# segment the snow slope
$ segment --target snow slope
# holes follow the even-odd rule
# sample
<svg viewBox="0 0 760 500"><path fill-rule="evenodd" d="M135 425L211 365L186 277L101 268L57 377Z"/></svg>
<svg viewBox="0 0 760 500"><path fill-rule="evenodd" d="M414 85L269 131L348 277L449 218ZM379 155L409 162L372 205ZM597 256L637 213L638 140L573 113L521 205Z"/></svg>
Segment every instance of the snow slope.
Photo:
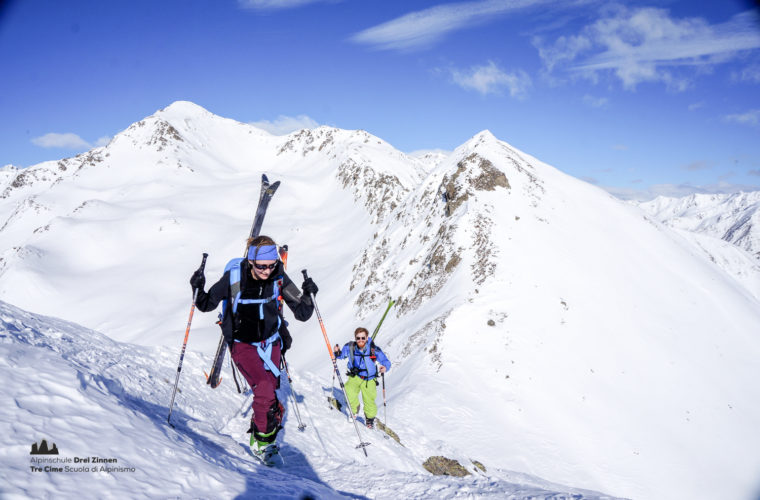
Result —
<svg viewBox="0 0 760 500"><path fill-rule="evenodd" d="M760 486L760 438L755 427L760 418L760 337L760 303L734 276L755 271L740 260L731 260L737 271L730 275L691 241L639 210L512 147L483 131L443 158L412 158L365 132L322 127L279 137L214 115L190 103L179 102L128 128L107 146L72 159L4 173L0 228L0 298L26 309L75 321L117 340L179 350L190 305L188 279L206 250L208 282L216 280L228 259L241 255L262 173L282 182L262 230L290 247L289 274L298 283L305 267L321 288L317 298L332 343L345 343L357 325L373 328L390 296L398 300L378 340L395 365L389 373L388 420L423 449L444 450L497 467L627 498L754 498ZM317 323L290 323L295 343L289 358L307 387L331 387L331 367ZM214 351L219 334L212 314L197 314L188 347L199 362ZM197 419L212 427L230 418L230 411ZM163 362L172 370L176 359Z"/></svg>
<svg viewBox="0 0 760 500"><path fill-rule="evenodd" d="M166 421L174 378L172 367L177 357L166 348L151 348L116 342L98 333L58 319L33 315L0 301L0 359L7 377L0 391L2 406L2 482L0 488L3 498L388 498L453 498L472 495L481 498L612 498L592 492L564 487L521 474L495 469L482 472L466 462L473 475L462 478L431 476L421 466L420 456L435 451L402 432L403 445L381 437L380 431L365 431L363 438L371 443L367 459L354 446L353 428L338 411L329 409L324 396L331 388L314 386L296 375L293 382L307 426L302 434L291 416L285 420L283 456L285 464L274 469L259 465L247 451L244 418L250 411L250 395L241 398L228 384L213 392L190 381L202 379L201 367L209 360L191 353L185 360L171 429ZM29 455L30 446L44 439L59 450L59 455ZM67 460L71 462L35 463L34 459ZM93 457L112 460L116 463L94 463ZM280 397L287 398L291 387L284 385ZM48 471L45 467L58 467L64 471ZM73 463L76 458L90 461Z"/></svg>

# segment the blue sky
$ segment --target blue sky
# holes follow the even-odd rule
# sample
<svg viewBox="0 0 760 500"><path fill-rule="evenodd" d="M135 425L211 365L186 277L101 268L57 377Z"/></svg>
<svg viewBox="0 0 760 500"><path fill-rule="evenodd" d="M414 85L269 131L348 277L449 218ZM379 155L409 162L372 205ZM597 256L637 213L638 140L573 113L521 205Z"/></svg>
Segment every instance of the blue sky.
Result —
<svg viewBox="0 0 760 500"><path fill-rule="evenodd" d="M11 0L0 3L0 165L28 166L43 161L71 156L101 144L136 121L177 100L190 100L217 114L282 133L304 126L326 125L370 131L405 152L429 149L451 150L484 128L516 147L576 177L592 182L622 197L760 190L760 15L754 2L738 0L707 2L659 0L614 2L591 0L372 1L368 0L135 0L128 2L96 0Z"/></svg>

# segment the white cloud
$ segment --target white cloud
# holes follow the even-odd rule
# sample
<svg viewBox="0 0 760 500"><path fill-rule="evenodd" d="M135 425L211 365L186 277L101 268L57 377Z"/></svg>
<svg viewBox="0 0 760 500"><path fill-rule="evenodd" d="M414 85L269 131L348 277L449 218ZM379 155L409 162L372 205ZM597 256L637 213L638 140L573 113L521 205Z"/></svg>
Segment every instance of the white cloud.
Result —
<svg viewBox="0 0 760 500"><path fill-rule="evenodd" d="M274 135L285 135L291 132L307 128L315 128L319 126L319 123L305 115L299 115L295 117L280 115L273 121L264 120L256 122L250 122L250 125L260 128Z"/></svg>
<svg viewBox="0 0 760 500"><path fill-rule="evenodd" d="M104 136L100 138L95 142L95 146L100 147L108 145L112 139L112 137L108 136Z"/></svg>
<svg viewBox="0 0 760 500"><path fill-rule="evenodd" d="M689 111L695 111L703 107L704 107L704 101L699 101L701 102L694 103L689 105L688 108Z"/></svg>
<svg viewBox="0 0 760 500"><path fill-rule="evenodd" d="M760 48L760 33L751 12L737 15L725 23L711 25L701 18L672 19L666 9L646 8L629 9L618 5L608 11L605 17L584 28L577 35L560 37L552 45L545 45L541 39L533 40L546 67L550 71L560 67L594 79L602 72L612 72L627 89L634 89L641 82L662 82L677 91L690 87L690 79L683 76L681 70L691 68L697 73L704 68L732 60L743 52Z"/></svg>
<svg viewBox="0 0 760 500"><path fill-rule="evenodd" d="M760 109L754 109L744 113L736 114L732 114L724 116L724 121L729 122L753 126L760 124Z"/></svg>
<svg viewBox="0 0 760 500"><path fill-rule="evenodd" d="M276 10L294 8L313 3L324 2L329 2L334 3L341 0L238 0L238 3L241 7L256 10Z"/></svg>
<svg viewBox="0 0 760 500"><path fill-rule="evenodd" d="M512 97L520 98L524 96L531 85L531 80L527 73L521 70L518 70L512 73L508 73L499 68L494 62L489 61L488 65L472 67L468 72L462 72L458 70L452 70L452 76L454 83L466 89L475 90L484 95L495 93L500 93L503 88L507 89Z"/></svg>
<svg viewBox="0 0 760 500"><path fill-rule="evenodd" d="M591 107L600 108L606 107L610 99L602 97L600 98L589 95L585 95L583 98L583 102Z"/></svg>
<svg viewBox="0 0 760 500"><path fill-rule="evenodd" d="M553 44L547 45L541 37L534 37L533 44L539 51L539 55L547 69L550 72L557 66L571 62L582 53L593 48L593 43L589 37L582 35L574 35L570 36L560 36Z"/></svg>
<svg viewBox="0 0 760 500"><path fill-rule="evenodd" d="M408 50L428 47L441 39L448 33L492 20L494 16L544 3L549 0L480 0L482 1L443 4L410 13L360 32L351 37L354 42L366 44L385 50Z"/></svg>
<svg viewBox="0 0 760 500"><path fill-rule="evenodd" d="M31 142L36 145L45 148L59 148L75 150L80 149L88 149L92 146L75 133L47 133L45 135L31 139Z"/></svg>
<svg viewBox="0 0 760 500"><path fill-rule="evenodd" d="M760 83L760 65L753 65L743 69L736 78L741 81L755 83Z"/></svg>

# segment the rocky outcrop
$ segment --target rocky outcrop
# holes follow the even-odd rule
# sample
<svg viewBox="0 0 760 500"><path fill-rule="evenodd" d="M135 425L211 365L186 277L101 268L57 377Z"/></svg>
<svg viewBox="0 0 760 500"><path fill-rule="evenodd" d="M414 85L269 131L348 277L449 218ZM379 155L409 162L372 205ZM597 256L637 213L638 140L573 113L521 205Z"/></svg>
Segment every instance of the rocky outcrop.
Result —
<svg viewBox="0 0 760 500"><path fill-rule="evenodd" d="M471 474L470 472L455 460L440 456L433 456L429 458L421 465L433 475L442 475L458 477L463 477Z"/></svg>

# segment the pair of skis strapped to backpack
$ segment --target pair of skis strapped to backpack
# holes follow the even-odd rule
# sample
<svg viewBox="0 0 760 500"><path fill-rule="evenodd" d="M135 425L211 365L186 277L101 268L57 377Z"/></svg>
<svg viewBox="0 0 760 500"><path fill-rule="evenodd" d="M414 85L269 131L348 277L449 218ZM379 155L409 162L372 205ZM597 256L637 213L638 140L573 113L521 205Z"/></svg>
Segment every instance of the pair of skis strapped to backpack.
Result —
<svg viewBox="0 0 760 500"><path fill-rule="evenodd" d="M280 184L280 180L270 184L266 175L262 173L261 189L260 196L249 236L249 238L253 238L259 235L269 203ZM211 369L209 374L206 374L207 380L207 384L216 389L221 382L221 373L225 354L228 348L227 341L222 333L217 349ZM227 264L225 270L237 268L237 283L238 291L234 294L239 296L240 270L240 262L247 257L247 245L242 259L234 259ZM223 304L222 314L218 324L222 327L222 319L227 309L227 304ZM232 264L237 260L237 265Z"/></svg>

